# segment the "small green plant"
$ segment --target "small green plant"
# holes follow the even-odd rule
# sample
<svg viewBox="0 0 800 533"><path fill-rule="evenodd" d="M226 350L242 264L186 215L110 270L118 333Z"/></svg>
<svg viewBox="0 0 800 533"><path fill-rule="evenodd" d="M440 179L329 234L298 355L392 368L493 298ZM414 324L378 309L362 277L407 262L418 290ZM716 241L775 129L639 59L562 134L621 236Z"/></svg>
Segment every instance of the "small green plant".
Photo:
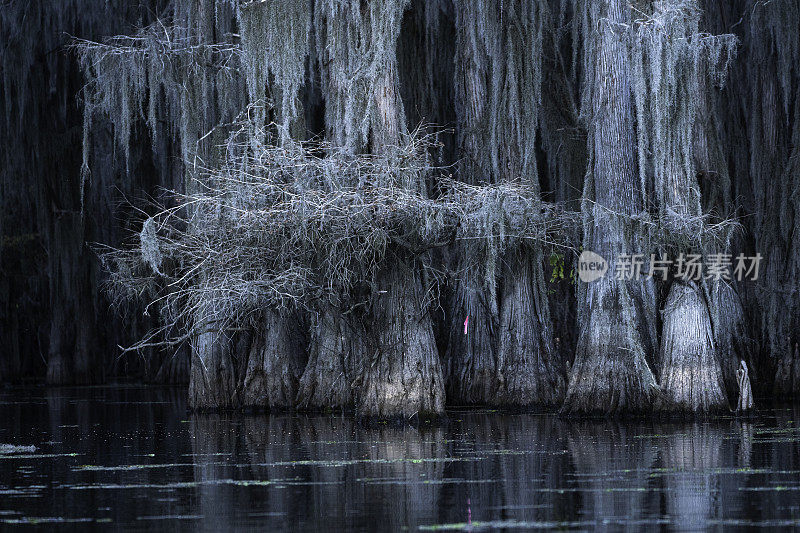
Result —
<svg viewBox="0 0 800 533"><path fill-rule="evenodd" d="M555 283L556 281L563 280L565 276L564 273L564 258L563 254L552 252L549 257L549 263L551 267L551 271L550 282Z"/></svg>
<svg viewBox="0 0 800 533"><path fill-rule="evenodd" d="M550 283L555 283L564 280L568 280L573 283L577 283L577 273L575 268L570 268L568 271L565 265L566 263L565 255L557 252L551 252L549 259L549 263L551 268Z"/></svg>

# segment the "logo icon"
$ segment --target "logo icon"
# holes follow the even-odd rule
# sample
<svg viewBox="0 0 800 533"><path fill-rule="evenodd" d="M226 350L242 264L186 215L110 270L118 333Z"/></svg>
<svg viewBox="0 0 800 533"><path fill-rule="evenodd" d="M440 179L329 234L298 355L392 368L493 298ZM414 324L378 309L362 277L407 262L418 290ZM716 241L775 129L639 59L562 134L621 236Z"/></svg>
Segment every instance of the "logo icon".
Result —
<svg viewBox="0 0 800 533"><path fill-rule="evenodd" d="M578 275L580 280L587 283L595 281L603 277L608 270L608 263L603 257L591 251L583 251L580 256L578 262Z"/></svg>

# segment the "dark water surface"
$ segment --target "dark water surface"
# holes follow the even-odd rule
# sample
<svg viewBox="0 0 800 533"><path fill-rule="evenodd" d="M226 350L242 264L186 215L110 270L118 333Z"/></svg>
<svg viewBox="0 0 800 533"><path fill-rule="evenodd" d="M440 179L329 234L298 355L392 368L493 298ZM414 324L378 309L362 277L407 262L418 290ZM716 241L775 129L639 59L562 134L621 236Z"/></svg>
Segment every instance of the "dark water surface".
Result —
<svg viewBox="0 0 800 533"><path fill-rule="evenodd" d="M510 415L487 411L452 410L450 426L430 429L364 429L342 416L244 416L186 415L184 390L130 388L30 389L0 391L0 530L31 522L47 528L59 523L77 529L103 526L122 529L386 530L391 529L430 530L498 528L629 529L695 529L727 526L800 527L800 407L764 411L757 420L744 422L731 419L692 423L567 422L552 416ZM35 451L11 448L3 444L36 446Z"/></svg>

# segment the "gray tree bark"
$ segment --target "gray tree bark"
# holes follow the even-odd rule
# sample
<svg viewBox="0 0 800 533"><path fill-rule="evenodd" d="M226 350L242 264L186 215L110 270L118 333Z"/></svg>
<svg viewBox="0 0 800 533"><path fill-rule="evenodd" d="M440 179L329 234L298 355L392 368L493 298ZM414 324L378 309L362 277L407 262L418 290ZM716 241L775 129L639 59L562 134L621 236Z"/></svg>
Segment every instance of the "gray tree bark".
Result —
<svg viewBox="0 0 800 533"><path fill-rule="evenodd" d="M298 328L293 328L292 323L297 325L299 321L276 311L267 310L260 322L260 330L256 332L247 357L247 366L243 379L240 395L242 406L246 408L265 409L284 409L294 407L297 396L299 381L305 365L305 349Z"/></svg>
<svg viewBox="0 0 800 533"><path fill-rule="evenodd" d="M584 214L591 217L585 232L584 247L601 255L613 266L621 254L640 253L636 248L639 238L630 217L642 211L643 203L635 166L636 143L631 98L630 76L626 43L616 32L631 21L629 6L621 0L608 0L598 19L597 53L592 59L594 68L591 101L592 108L589 147L591 158L589 180L585 187ZM647 360L653 353L655 309L652 284L641 280L614 280L610 273L585 287L586 303L581 322L575 361L572 367L563 413L605 414L649 410L659 390Z"/></svg>
<svg viewBox="0 0 800 533"><path fill-rule="evenodd" d="M189 391L189 409L201 411L210 411L228 409L239 407L239 398L237 392L236 370L232 357L234 347L230 332L215 330L217 322L212 311L200 311L196 324L207 324L206 331L194 337L191 342L191 361Z"/></svg>
<svg viewBox="0 0 800 533"><path fill-rule="evenodd" d="M450 312L449 337L445 359L447 363L447 389L449 401L460 404L489 404L497 402L497 393L501 385L497 371L497 328L499 324L498 296L493 287L488 286L483 266L475 262L476 248L466 243L459 243L454 248L455 289ZM490 65L484 42L487 36L479 34L478 29L481 14L476 1L471 0L455 3L456 39L455 77L454 82L459 163L457 174L461 181L473 184L492 181L487 136L489 92L487 85Z"/></svg>
<svg viewBox="0 0 800 533"><path fill-rule="evenodd" d="M663 392L661 409L691 413L726 412L730 409L724 392L723 373L715 340L714 325L714 300L705 281L674 280L661 313L664 320L659 358L660 371L659 376ZM695 157L690 162L693 171L687 168L680 154L680 142L669 135L666 141L655 144L656 158L663 162L658 164L655 191L661 218L688 220L702 215L699 185L694 171ZM672 127L680 128L685 126L677 112L672 111L673 116L668 119ZM694 91L704 92L705 82L693 82L687 79L686 83ZM707 244L699 238L695 250L681 249L685 253L704 252ZM692 141L700 147L708 141L702 131ZM677 1L664 4L677 9L682 8L687 4ZM701 70L703 58L697 58L691 68ZM671 109L655 109L656 114L669 114ZM658 107L669 107L662 103ZM698 100L706 95L700 94Z"/></svg>
<svg viewBox="0 0 800 533"><path fill-rule="evenodd" d="M715 345L721 368L723 381L729 401L737 397L739 391L736 374L742 360L751 360L751 355L742 303L738 293L729 282L718 281L711 284L710 290L712 302L711 306Z"/></svg>
<svg viewBox="0 0 800 533"><path fill-rule="evenodd" d="M796 391L800 390L800 349L797 342L793 347L784 351L778 358L777 367L775 376L774 391L778 397L792 397Z"/></svg>
<svg viewBox="0 0 800 533"><path fill-rule="evenodd" d="M449 401L456 404L490 404L496 402L498 391L501 385L497 372L496 343L495 333L499 320L496 298L485 286L485 282L479 268L471 265L465 256L468 252L467 247L456 245L456 254L458 265L456 286L451 311L449 338L445 358L447 366L447 393Z"/></svg>
<svg viewBox="0 0 800 533"><path fill-rule="evenodd" d="M663 392L663 410L694 413L727 412L729 408L723 387L722 372L717 358L708 303L699 283L675 281L672 285L663 310L664 322L662 332L660 364L661 363L660 379Z"/></svg>
<svg viewBox="0 0 800 533"><path fill-rule="evenodd" d="M393 257L391 246L383 263L379 268L374 280L375 293L372 298L372 307L367 334L370 343L362 368L359 382L357 412L364 419L383 419L437 416L444 414L444 385L441 366L434 337L431 317L425 308L423 287L420 277L420 265L414 257L407 257L404 251ZM372 152L391 155L394 147L403 141L407 133L403 106L399 91L396 52L392 56L376 81L373 96L376 110L371 117ZM422 186L420 181L402 184L410 188ZM418 178L410 175L410 180Z"/></svg>
<svg viewBox="0 0 800 533"><path fill-rule="evenodd" d="M298 407L310 409L347 409L354 407L355 395L353 383L357 371L364 358L365 332L357 318L349 319L337 308L330 304L324 304L312 321L309 348L309 358L300 380L298 394Z"/></svg>
<svg viewBox="0 0 800 533"><path fill-rule="evenodd" d="M423 304L423 292L416 265L405 265L403 261L397 261L387 265L377 276L376 287L379 292L374 299L371 320L370 344L360 380L358 412L360 417L369 419L420 418L443 415L445 402L443 377L439 357L436 348L430 316Z"/></svg>
<svg viewBox="0 0 800 533"><path fill-rule="evenodd" d="M500 340L498 352L498 369L501 385L496 402L505 405L554 407L561 404L565 390L565 373L561 356L554 350L546 288L541 265L541 254L518 248L507 255L508 267L503 285L500 321Z"/></svg>

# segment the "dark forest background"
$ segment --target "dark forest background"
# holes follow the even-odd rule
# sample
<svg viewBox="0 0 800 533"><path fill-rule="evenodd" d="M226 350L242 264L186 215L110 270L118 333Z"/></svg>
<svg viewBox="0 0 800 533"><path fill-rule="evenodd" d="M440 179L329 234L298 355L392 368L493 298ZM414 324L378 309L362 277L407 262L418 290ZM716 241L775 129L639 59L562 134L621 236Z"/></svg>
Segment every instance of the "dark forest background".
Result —
<svg viewBox="0 0 800 533"><path fill-rule="evenodd" d="M1 0L0 9L0 95L4 112L0 136L0 382L35 381L58 385L136 381L195 384L190 402L194 407L283 406L299 402L316 407L356 405L370 413L391 414L396 410L378 378L342 363L350 390L330 392L340 386L325 369L306 377L315 353L366 354L370 348L345 346L351 339L405 345L382 363L385 373L407 376L417 371L393 366L414 349L423 385L443 389L419 400L408 412L437 411L447 402L560 405L576 411L637 409L652 402L653 378L665 389L675 367L701 369L703 388L713 382L725 398L688 399L689 411L736 404L738 361L746 360L754 389L760 397L787 398L800 392L799 312L800 238L800 3L796 0L603 1L597 0L473 0L233 2L229 1ZM419 195L430 199L463 197L477 206L465 219L491 215L480 202L501 184L523 182L539 201L577 216L563 247L510 240L494 246L491 233L476 232L482 245L475 245L461 221L446 243L377 260L370 288L347 286L341 299L277 310L244 324L256 333L231 335L227 347L196 333L184 342L123 352L163 324L163 312L146 311L143 299L116 300L102 252L137 248L145 221L161 207L181 203L168 190L187 194L189 145L212 152L226 140L215 126L232 122L260 98L267 102L254 120L267 131L246 158L292 141L324 140L348 153L391 157L383 147L403 144L421 124L437 133ZM581 246L615 255L627 251L712 249L711 241L731 254L764 255L759 281L700 287L673 283L587 289L569 276ZM392 306L430 316L430 332L402 329ZM609 376L637 368L601 393L579 389L586 376ZM197 385L198 354L213 351L216 384ZM665 237L647 236L629 221L646 211ZM361 300L370 302L358 329L340 316ZM621 291L630 296L604 317L595 303ZM597 347L638 332L623 356ZM600 221L596 205L612 206L628 218ZM269 356L281 349L307 354L292 362ZM388 296L373 287L402 287ZM696 344L672 347L670 338ZM289 330L277 340L269 332ZM607 390L623 390L621 401Z"/></svg>

